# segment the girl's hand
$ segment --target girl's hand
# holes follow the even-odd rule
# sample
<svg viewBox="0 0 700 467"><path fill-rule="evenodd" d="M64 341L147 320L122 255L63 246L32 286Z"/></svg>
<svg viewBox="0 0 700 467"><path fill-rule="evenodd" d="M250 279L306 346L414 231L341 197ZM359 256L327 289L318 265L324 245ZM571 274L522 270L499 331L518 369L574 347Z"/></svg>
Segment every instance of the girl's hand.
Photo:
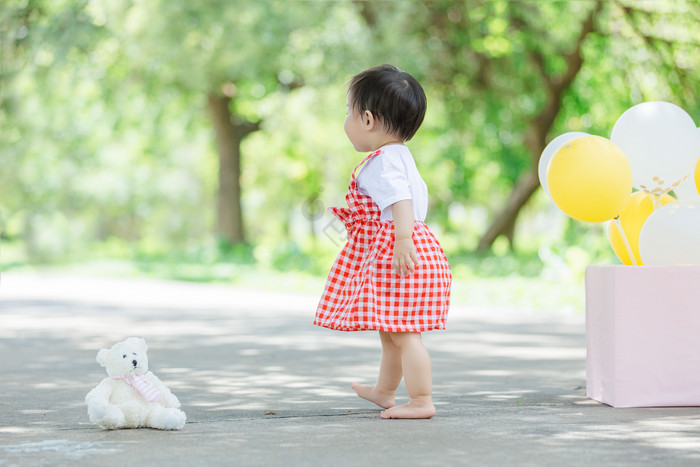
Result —
<svg viewBox="0 0 700 467"><path fill-rule="evenodd" d="M417 252L412 238L414 223L412 200L408 199L396 202L391 206L395 229L394 233L395 241L392 261L392 265L397 274L402 275L415 272L415 267L418 263Z"/></svg>
<svg viewBox="0 0 700 467"><path fill-rule="evenodd" d="M418 259L415 246L411 237L407 238L401 239L396 239L395 242L393 253L392 265L397 274L404 275L415 272L415 268L418 264Z"/></svg>

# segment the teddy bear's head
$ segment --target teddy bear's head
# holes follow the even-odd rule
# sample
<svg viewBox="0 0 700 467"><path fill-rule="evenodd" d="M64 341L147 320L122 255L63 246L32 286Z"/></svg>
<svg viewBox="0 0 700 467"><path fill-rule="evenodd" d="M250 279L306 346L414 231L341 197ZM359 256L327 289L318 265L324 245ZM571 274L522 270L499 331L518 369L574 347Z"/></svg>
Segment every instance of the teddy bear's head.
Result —
<svg viewBox="0 0 700 467"><path fill-rule="evenodd" d="M137 337L130 337L125 340L115 344L109 349L102 349L98 352L96 360L102 367L106 368L108 375L114 377L126 377L145 374L148 370L147 347L145 340Z"/></svg>

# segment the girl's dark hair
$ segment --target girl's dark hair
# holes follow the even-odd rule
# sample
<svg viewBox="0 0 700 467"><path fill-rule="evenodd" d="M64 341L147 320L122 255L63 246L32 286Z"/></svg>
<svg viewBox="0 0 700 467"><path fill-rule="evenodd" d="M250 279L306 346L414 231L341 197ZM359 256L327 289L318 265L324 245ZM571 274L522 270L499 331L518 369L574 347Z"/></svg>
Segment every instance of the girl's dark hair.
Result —
<svg viewBox="0 0 700 467"><path fill-rule="evenodd" d="M352 78L349 88L351 107L361 112L368 110L383 124L388 132L401 138L405 141L410 140L418 130L424 118L427 104L425 94L419 83L409 74L389 65L381 65L361 72Z"/></svg>

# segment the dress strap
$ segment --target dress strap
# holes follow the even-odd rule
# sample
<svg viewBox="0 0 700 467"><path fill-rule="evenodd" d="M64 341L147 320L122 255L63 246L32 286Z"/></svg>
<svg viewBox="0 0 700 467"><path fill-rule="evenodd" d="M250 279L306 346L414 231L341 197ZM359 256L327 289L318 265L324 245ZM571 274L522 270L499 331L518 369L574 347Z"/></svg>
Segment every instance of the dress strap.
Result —
<svg viewBox="0 0 700 467"><path fill-rule="evenodd" d="M366 157L356 166L352 173L352 179L355 179L356 175L356 171L368 161L368 160L381 153L382 151L383 150L379 149L377 150Z"/></svg>

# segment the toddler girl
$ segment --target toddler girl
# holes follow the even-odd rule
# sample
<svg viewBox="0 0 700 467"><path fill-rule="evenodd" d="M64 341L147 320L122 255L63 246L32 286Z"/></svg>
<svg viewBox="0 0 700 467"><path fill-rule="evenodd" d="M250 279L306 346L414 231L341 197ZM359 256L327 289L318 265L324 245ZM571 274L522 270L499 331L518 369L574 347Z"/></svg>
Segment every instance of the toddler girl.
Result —
<svg viewBox="0 0 700 467"><path fill-rule="evenodd" d="M418 171L410 151L404 144L416 133L425 116L426 98L420 85L411 75L385 64L365 71L352 78L347 97L347 116L343 128L356 151L370 154L353 170L347 196L348 208L330 208L345 225L349 239L332 267L313 324L343 331L378 330L382 346L382 355L378 380L375 386L351 385L358 395L386 409L381 414L381 418L430 418L436 413L432 400L431 360L421 340L421 332L444 328L449 305L451 271L441 247L424 222L427 210L427 188ZM407 404L395 406L395 392L403 376L410 400Z"/></svg>

